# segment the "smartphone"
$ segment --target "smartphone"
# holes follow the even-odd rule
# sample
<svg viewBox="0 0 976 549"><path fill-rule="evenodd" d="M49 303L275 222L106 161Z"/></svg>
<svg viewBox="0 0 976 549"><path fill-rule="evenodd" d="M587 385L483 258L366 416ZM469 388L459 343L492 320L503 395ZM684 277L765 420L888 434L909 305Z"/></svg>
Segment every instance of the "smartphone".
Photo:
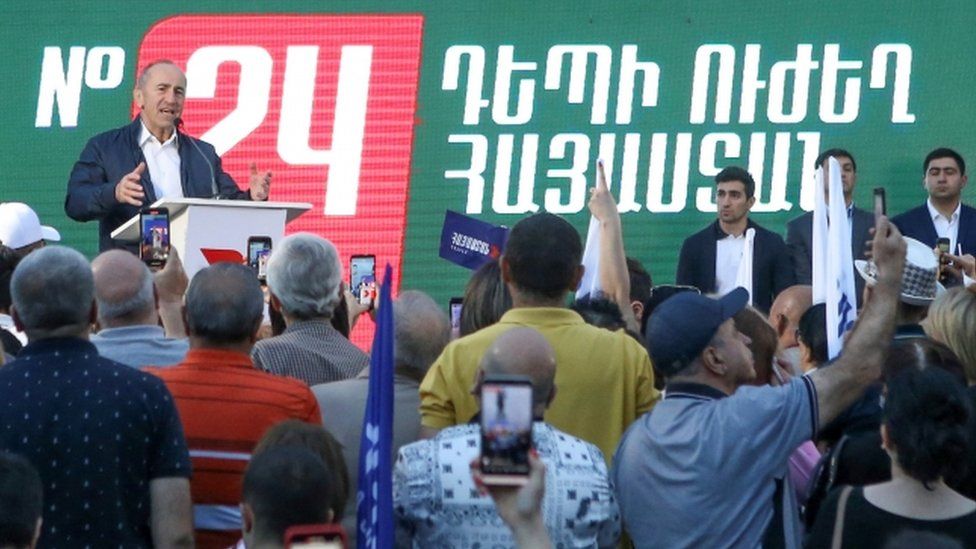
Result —
<svg viewBox="0 0 976 549"><path fill-rule="evenodd" d="M884 187L877 187L873 189L874 203L874 212L876 217L886 215L886 193Z"/></svg>
<svg viewBox="0 0 976 549"><path fill-rule="evenodd" d="M272 247L272 239L267 236L250 236L247 242L247 261L249 266L256 272L258 280L263 283L267 281L267 263L271 253Z"/></svg>
<svg viewBox="0 0 976 549"><path fill-rule="evenodd" d="M480 465L485 484L498 485L521 485L527 482L529 470L529 454L532 447L532 409L533 391L530 378L523 376L488 375L484 379L480 388L481 410L481 446Z"/></svg>
<svg viewBox="0 0 976 549"><path fill-rule="evenodd" d="M284 548L289 549L345 549L347 545L347 534L340 524L314 524L294 526L287 528L284 535Z"/></svg>
<svg viewBox="0 0 976 549"><path fill-rule="evenodd" d="M375 272L375 255L352 255L350 262L350 290L356 298L359 304L372 308L374 304L377 293L377 288Z"/></svg>
<svg viewBox="0 0 976 549"><path fill-rule="evenodd" d="M449 306L451 326L452 339L457 339L460 335L461 311L462 313L463 297L452 297L449 302Z"/></svg>
<svg viewBox="0 0 976 549"><path fill-rule="evenodd" d="M168 258L170 246L170 222L168 208L146 208L140 211L140 258L150 267L160 267L164 266Z"/></svg>

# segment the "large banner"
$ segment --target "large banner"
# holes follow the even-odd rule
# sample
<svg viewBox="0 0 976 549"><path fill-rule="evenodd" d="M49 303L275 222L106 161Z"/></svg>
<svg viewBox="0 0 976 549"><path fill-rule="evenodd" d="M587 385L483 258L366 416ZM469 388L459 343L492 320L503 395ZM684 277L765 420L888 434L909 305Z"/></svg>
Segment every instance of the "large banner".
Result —
<svg viewBox="0 0 976 549"><path fill-rule="evenodd" d="M344 257L371 252L394 267L399 287L424 289L442 303L461 293L469 272L438 257L439 238L446 209L509 227L526 214L544 210L561 214L585 231L587 187L594 183L596 158L604 158L623 217L627 252L647 264L656 282L671 282L681 240L715 218L712 176L729 163L747 167L758 183L754 220L782 234L787 220L813 207L813 160L821 149L843 146L855 155L859 171L855 200L869 208L871 187L886 186L892 212L923 202L922 159L933 148L947 145L976 160L974 69L976 6L966 2L730 2L715 0L692 2L312 2L285 0L267 4L204 0L183 4L104 0L97 2L24 2L0 3L3 35L7 38L4 123L0 131L3 171L0 201L27 201L74 246L92 255L96 247L97 225L72 222L62 212L67 175L88 137L125 123L136 114L131 95L138 69L158 58L172 59L187 72L186 131L215 145L231 175L244 185L250 161L274 172L271 200L312 202L314 208L287 229L317 232L337 242Z"/></svg>

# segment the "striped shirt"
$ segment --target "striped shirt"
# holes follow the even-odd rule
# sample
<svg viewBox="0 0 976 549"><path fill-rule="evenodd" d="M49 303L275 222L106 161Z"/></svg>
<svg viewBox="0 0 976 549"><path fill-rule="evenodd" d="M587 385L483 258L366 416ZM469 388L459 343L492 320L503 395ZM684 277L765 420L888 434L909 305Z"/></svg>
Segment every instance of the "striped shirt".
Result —
<svg viewBox="0 0 976 549"><path fill-rule="evenodd" d="M309 386L353 378L369 365L369 356L353 344L332 326L329 320L308 320L291 323L281 335L260 341L253 347L252 356L256 367L276 375L293 377L304 382Z"/></svg>
<svg viewBox="0 0 976 549"><path fill-rule="evenodd" d="M295 419L321 425L320 411L316 399L308 387L298 381L270 375L255 368L247 355L231 351L211 349L191 349L182 364L166 368L148 368L144 370L163 379L173 396L182 421L193 468L191 484L197 547L224 548L234 544L239 537L241 520L238 505L241 500L241 481L253 448L268 428L284 420Z"/></svg>

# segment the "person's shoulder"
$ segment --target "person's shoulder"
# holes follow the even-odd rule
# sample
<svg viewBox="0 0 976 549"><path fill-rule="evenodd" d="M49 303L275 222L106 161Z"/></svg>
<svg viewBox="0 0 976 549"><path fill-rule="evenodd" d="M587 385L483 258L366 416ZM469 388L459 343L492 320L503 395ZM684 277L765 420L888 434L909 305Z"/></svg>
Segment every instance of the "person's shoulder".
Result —
<svg viewBox="0 0 976 549"><path fill-rule="evenodd" d="M788 230L803 230L808 224L812 228L813 211L808 211L800 214L788 221L786 225Z"/></svg>
<svg viewBox="0 0 976 549"><path fill-rule="evenodd" d="M916 222L925 219L929 217L927 205L924 203L920 205L905 211L892 217L891 219L893 223Z"/></svg>
<svg viewBox="0 0 976 549"><path fill-rule="evenodd" d="M693 233L684 239L684 243L687 244L694 243L701 240L707 240L711 238L715 230L715 222L711 222L699 230Z"/></svg>
<svg viewBox="0 0 976 549"><path fill-rule="evenodd" d="M313 394L318 398L324 398L340 400L344 400L364 390L368 389L368 378L352 378L343 380L317 384L310 387Z"/></svg>
<svg viewBox="0 0 976 549"><path fill-rule="evenodd" d="M131 134L135 131L134 126L137 122L137 120L123 126L107 130L91 137L88 142L89 146L96 146L100 147L111 146L128 139Z"/></svg>
<svg viewBox="0 0 976 549"><path fill-rule="evenodd" d="M596 445L560 430L545 422L538 422L534 429L534 437L539 446L549 446L553 451L557 451L566 456L582 458L590 462L598 468L606 469L606 463L603 453Z"/></svg>
<svg viewBox="0 0 976 549"><path fill-rule="evenodd" d="M772 239L782 241L782 237L778 233L767 228L754 221L750 220L750 228L755 229L756 233L756 238L768 239Z"/></svg>

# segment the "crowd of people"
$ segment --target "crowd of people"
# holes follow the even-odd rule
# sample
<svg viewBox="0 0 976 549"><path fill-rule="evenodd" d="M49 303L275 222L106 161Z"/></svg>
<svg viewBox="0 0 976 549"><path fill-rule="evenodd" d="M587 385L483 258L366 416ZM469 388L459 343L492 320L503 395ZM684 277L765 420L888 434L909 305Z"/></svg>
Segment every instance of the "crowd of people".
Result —
<svg viewBox="0 0 976 549"><path fill-rule="evenodd" d="M858 317L836 358L829 357L826 304L813 302L812 214L788 223L786 240L749 219L756 186L747 170L729 166L716 176L717 221L684 241L674 283L655 285L639 260L627 257L619 214L601 168L588 207L599 223L599 292L571 300L584 274L582 238L570 223L548 212L527 216L512 226L503 254L473 272L467 286L456 340L446 313L424 292L406 289L392 302L394 353L392 512L397 547L907 547L976 547L976 336L976 216L961 200L966 164L954 150L936 149L923 162L927 204L891 218L853 206L856 166L852 153L834 148L820 156L839 161L859 284ZM171 62L151 64L136 83L142 123L93 138L72 175L66 207L74 217L102 219L102 252L92 260L55 242L61 237L23 203L0 206L0 547L285 547L308 533L356 546L358 467L371 358L348 340L350 328L372 314L344 285L340 250L322 236L298 232L278 241L267 263L266 285L249 266L218 262L188 278L175 249L156 271L108 238L109 225L154 193L179 185L178 174L157 178L185 149L166 151L169 143L190 139L177 131L186 79ZM520 380L531 387L531 445L520 481L499 486L483 459L480 392L496 379ZM100 154L118 139L129 139L154 161L134 167ZM271 175L255 172L245 198L266 199ZM220 171L220 190L234 184Z"/></svg>

